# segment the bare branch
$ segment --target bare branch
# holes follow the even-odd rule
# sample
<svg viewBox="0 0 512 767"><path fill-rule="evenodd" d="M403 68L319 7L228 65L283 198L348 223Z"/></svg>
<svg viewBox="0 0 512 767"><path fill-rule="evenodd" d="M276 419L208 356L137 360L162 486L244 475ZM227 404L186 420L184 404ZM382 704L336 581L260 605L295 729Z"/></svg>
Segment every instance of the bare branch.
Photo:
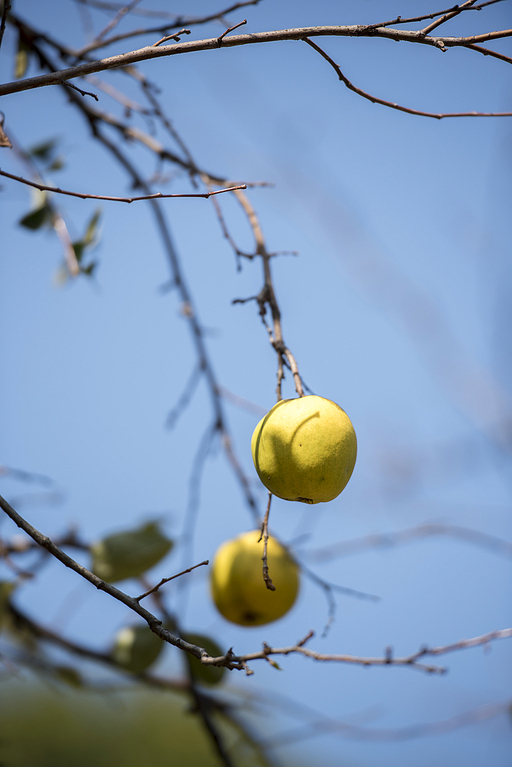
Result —
<svg viewBox="0 0 512 767"><path fill-rule="evenodd" d="M467 37L436 37L425 35L420 31L404 30L386 27L367 27L359 25L327 26L308 27L280 30L225 37L222 42L223 47L234 47L264 43L288 41L302 41L306 38L331 36L336 37L373 37L426 45L437 48L443 51L451 47L467 47L480 43L512 36L512 29L501 30ZM126 53L95 61L88 62L63 70L0 85L0 96L60 83L71 79L152 59L188 53L218 49L218 37L201 40L177 43L173 45L158 47L150 46Z"/></svg>
<svg viewBox="0 0 512 767"><path fill-rule="evenodd" d="M271 502L272 498L272 494L269 490L267 507L264 519L261 528L261 535L259 541L264 540L262 560L263 564L263 579L268 590L275 591L276 589L269 575L269 571L267 557L267 548L269 535L268 530L268 524Z"/></svg>
<svg viewBox="0 0 512 767"><path fill-rule="evenodd" d="M141 607L137 601L112 585L102 580L74 560L57 547L50 538L40 532L20 516L1 495L0 506L16 525L26 532L32 539L62 563L96 587L127 606L145 620L152 631L162 639L200 659L203 664L225 666L230 669L244 670L248 673L252 673L247 664L252 661L262 659L267 661L269 656L279 655L300 654L315 660L366 666L382 666L386 665L406 666L430 673L443 673L447 670L438 666L427 665L419 661L428 656L437 656L460 650L488 644L492 641L512 637L512 628L496 630L474 638L464 639L452 644L433 648L423 647L417 652L405 657L394 657L388 650L383 657L363 657L348 655L320 653L304 647L304 642L288 647L274 649L265 644L261 651L237 656L231 650L225 655L214 658L207 653L205 649L184 640L164 628L161 621L148 611Z"/></svg>
<svg viewBox="0 0 512 767"><path fill-rule="evenodd" d="M443 24L450 19L458 15L475 4L476 0L468 0L459 6L456 6L455 9L445 13L439 18L434 21L429 25L421 30L422 34L427 35L431 33L435 29Z"/></svg>
<svg viewBox="0 0 512 767"><path fill-rule="evenodd" d="M38 189L44 191L66 195L83 199L90 199L129 203L145 200L163 199L170 198L199 198L208 199L215 195L231 191L236 191L247 188L245 184L202 193L194 193L164 194L160 192L136 197L121 197L89 194L69 191L56 187L49 186L37 183L9 173L0 169L0 175L17 181Z"/></svg>
<svg viewBox="0 0 512 767"><path fill-rule="evenodd" d="M225 30L217 39L219 47L221 46L223 40L229 33L242 26L246 24L247 24L247 19L245 19L233 26Z"/></svg>
<svg viewBox="0 0 512 767"><path fill-rule="evenodd" d="M304 41L320 54L335 70L340 80L344 83L347 88L363 98L375 103L403 112L414 115L434 118L440 120L444 118L463 117L497 117L512 116L512 112L478 112L474 111L470 112L450 113L433 113L402 106L394 102L388 101L372 95L355 86L342 72L340 68L328 54L318 45L308 38L304 38Z"/></svg>
<svg viewBox="0 0 512 767"><path fill-rule="evenodd" d="M183 575L191 572L195 569L201 566L205 566L209 564L209 560L206 560L186 569L179 573L167 578L162 578L160 582L156 585L141 595L135 598L135 602L139 602L144 598L151 594L155 593L161 586Z"/></svg>
<svg viewBox="0 0 512 767"><path fill-rule="evenodd" d="M308 561L324 561L353 554L368 549L404 544L431 536L447 536L480 546L508 557L512 557L512 543L479 531L459 526L433 522L424 524L393 533L371 534L363 537L332 544L306 553Z"/></svg>
<svg viewBox="0 0 512 767"><path fill-rule="evenodd" d="M283 732L265 741L263 745L268 748L282 747L288 744L295 744L301 740L327 734L332 734L359 741L380 742L394 742L429 736L441 735L463 727L490 720L500 715L508 713L510 709L510 700L497 703L489 704L480 707L437 722L416 724L405 727L393 729L364 727L329 718L323 718Z"/></svg>
<svg viewBox="0 0 512 767"><path fill-rule="evenodd" d="M183 28L178 32L174 34L165 36L159 40L155 43L154 43L152 47L157 47L162 44L162 43L172 39L176 42L180 42L180 36L185 34L188 35L192 32L187 28Z"/></svg>
<svg viewBox="0 0 512 767"><path fill-rule="evenodd" d="M141 0L132 0L132 2L127 5L122 7L118 10L117 14L96 37L97 41L101 40L113 29L117 26L124 17L126 15L131 12L140 1Z"/></svg>
<svg viewBox="0 0 512 767"><path fill-rule="evenodd" d="M0 495L0 506L11 520L36 542L40 546L45 549L63 564L75 572L93 585L99 590L103 591L130 608L146 621L152 631L162 639L179 648L191 653L200 659L205 652L204 649L190 643L174 635L162 626L162 622L148 611L141 607L137 601L112 585L104 581L77 562L55 545L49 537L41 533L20 516L4 498Z"/></svg>

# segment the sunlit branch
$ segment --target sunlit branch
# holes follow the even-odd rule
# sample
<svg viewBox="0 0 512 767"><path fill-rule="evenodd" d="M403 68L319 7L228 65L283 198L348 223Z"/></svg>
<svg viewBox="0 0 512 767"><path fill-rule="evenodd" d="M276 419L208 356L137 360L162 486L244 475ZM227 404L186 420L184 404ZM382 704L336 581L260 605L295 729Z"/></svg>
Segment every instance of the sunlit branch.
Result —
<svg viewBox="0 0 512 767"><path fill-rule="evenodd" d="M376 37L431 46L443 51L452 47L464 47L512 36L512 29L502 30L465 37L436 37L425 35L420 31L404 30L386 27L367 27L363 25L350 25L348 26L328 26L306 27L230 36L222 39L222 47L227 48L264 43L290 41L298 41L313 37ZM55 72L0 85L0 96L46 86L58 84L71 79L152 59L202 51L217 50L219 46L218 37L203 40L182 42L172 45L156 47L151 46L99 60L86 62L82 64Z"/></svg>

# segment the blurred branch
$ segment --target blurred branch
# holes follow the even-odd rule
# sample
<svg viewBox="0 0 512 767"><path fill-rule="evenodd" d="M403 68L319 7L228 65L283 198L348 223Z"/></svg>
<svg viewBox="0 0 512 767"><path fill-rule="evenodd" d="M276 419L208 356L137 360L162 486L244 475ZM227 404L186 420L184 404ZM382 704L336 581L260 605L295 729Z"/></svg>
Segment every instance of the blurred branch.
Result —
<svg viewBox="0 0 512 767"><path fill-rule="evenodd" d="M15 468L0 464L0 477L7 476L26 483L36 483L48 486L54 485L55 481L49 476L38 473Z"/></svg>
<svg viewBox="0 0 512 767"><path fill-rule="evenodd" d="M332 719L323 718L315 722L308 723L281 733L265 741L264 746L268 748L277 748L289 744L294 744L301 740L327 734L332 734L347 738L363 741L378 742L390 742L408 740L416 738L440 735L468 726L487 721L496 717L510 712L510 700L498 703L489 704L437 722L412 725L401 728L391 729L363 727Z"/></svg>
<svg viewBox="0 0 512 767"><path fill-rule="evenodd" d="M247 188L246 185L241 185L232 187L228 187L218 190L201 193L192 193L164 194L160 192L136 197L120 197L91 194L68 191L57 187L49 186L30 181L19 176L11 174L0 169L0 175L17 181L40 190L66 195L83 199L90 199L130 203L143 200L170 198L201 198L208 199L214 195Z"/></svg>
<svg viewBox="0 0 512 767"><path fill-rule="evenodd" d="M507 557L512 557L512 543L503 540L483 532L459 526L440 523L427 523L393 533L372 534L351 540L336 543L306 552L304 555L309 561L322 562L376 548L385 548L408 543L425 538L435 536L446 536L480 546Z"/></svg>
<svg viewBox="0 0 512 767"><path fill-rule="evenodd" d="M100 33L96 36L95 41L99 41L103 39L110 31L116 27L125 16L134 10L135 6L139 4L140 0L133 0L127 5L122 7L117 11L116 15L104 28Z"/></svg>
<svg viewBox="0 0 512 767"><path fill-rule="evenodd" d="M167 24L154 27L137 29L102 40L97 40L74 53L79 58L92 51L135 36L159 34L167 31L173 28L177 28L202 25L214 21L218 20L232 12L241 8L258 4L261 0L247 0L244 2L238 2L221 11L202 17L188 17L172 15L173 21ZM141 10L132 10L132 13L138 13L142 14ZM159 14L164 17L170 16L170 14L163 13Z"/></svg>

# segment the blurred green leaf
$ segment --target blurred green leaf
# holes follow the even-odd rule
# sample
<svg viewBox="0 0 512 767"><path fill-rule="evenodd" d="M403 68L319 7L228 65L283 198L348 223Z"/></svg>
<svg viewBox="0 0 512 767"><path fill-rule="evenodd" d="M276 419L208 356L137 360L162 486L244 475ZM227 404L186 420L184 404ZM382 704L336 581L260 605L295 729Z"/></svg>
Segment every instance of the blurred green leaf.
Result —
<svg viewBox="0 0 512 767"><path fill-rule="evenodd" d="M88 266L81 268L81 273L86 275L89 276L93 276L93 273L97 267L98 263L97 261L92 261Z"/></svg>
<svg viewBox="0 0 512 767"><path fill-rule="evenodd" d="M98 225L101 215L101 210L99 207L92 216L87 226L85 234L83 240L85 246L92 246L96 242L98 233Z"/></svg>
<svg viewBox="0 0 512 767"><path fill-rule="evenodd" d="M202 664L200 660L189 653L186 653L187 659L192 676L197 680L208 685L215 685L220 683L226 671L225 667ZM207 636L199 634L187 634L182 637L187 641L204 648L210 656L215 657L221 656L225 654L216 642Z"/></svg>
<svg viewBox="0 0 512 767"><path fill-rule="evenodd" d="M11 581L0 581L0 631L3 626L9 619L9 604L10 598L17 585L17 584Z"/></svg>
<svg viewBox="0 0 512 767"><path fill-rule="evenodd" d="M157 660L166 643L162 640L146 625L135 625L122 628L116 635L114 644L111 651L112 658L122 667L136 674L143 672Z"/></svg>
<svg viewBox="0 0 512 767"><path fill-rule="evenodd" d="M64 166L64 159L60 156L58 156L48 165L47 170L52 171L56 171L61 170Z"/></svg>
<svg viewBox="0 0 512 767"><path fill-rule="evenodd" d="M0 740L0 761L11 767L109 767L116 764L125 767L144 767L148 765L177 765L181 767L221 767L222 761L213 749L209 734L202 725L199 717L190 714L190 702L182 696L156 690L146 691L139 687L123 693L96 693L91 691L86 695L68 688L64 694L39 686L35 688L23 680L4 684L0 698L0 715L3 735ZM254 747L241 742L243 734L228 721L228 714L216 718L229 745L233 744L233 761L237 767L260 767L269 763L256 755ZM302 766L295 757L294 767Z"/></svg>
<svg viewBox="0 0 512 767"><path fill-rule="evenodd" d="M92 571L99 577L109 582L113 582L132 577L138 577L151 568L165 556L173 546L173 542L163 534L157 522L149 522L136 529L108 536L91 546L92 564Z"/></svg>
<svg viewBox="0 0 512 767"><path fill-rule="evenodd" d="M72 247L74 251L77 262L80 264L85 248L85 244L83 240L79 240L81 241L76 241L72 243Z"/></svg>
<svg viewBox="0 0 512 767"><path fill-rule="evenodd" d="M22 38L20 33L17 51L15 56L14 75L14 79L18 79L23 78L28 67L30 54L30 50L29 48Z"/></svg>
<svg viewBox="0 0 512 767"><path fill-rule="evenodd" d="M78 689L83 687L83 680L81 675L78 670L69 666L61 665L55 667L56 674L59 680L74 688Z"/></svg>
<svg viewBox="0 0 512 767"><path fill-rule="evenodd" d="M53 138L37 144L29 148L28 152L31 156L36 157L41 160L48 161L52 159L52 155L57 146L58 142L58 138Z"/></svg>
<svg viewBox="0 0 512 767"><path fill-rule="evenodd" d="M53 214L50 206L46 203L40 207L28 213L19 221L19 225L31 230L36 231L51 221L51 218Z"/></svg>

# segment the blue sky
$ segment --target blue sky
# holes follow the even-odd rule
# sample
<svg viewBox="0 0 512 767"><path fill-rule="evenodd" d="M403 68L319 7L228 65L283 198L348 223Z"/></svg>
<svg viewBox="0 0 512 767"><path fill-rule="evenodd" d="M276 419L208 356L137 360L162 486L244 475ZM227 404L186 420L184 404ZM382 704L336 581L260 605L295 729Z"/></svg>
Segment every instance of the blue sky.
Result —
<svg viewBox="0 0 512 767"><path fill-rule="evenodd" d="M160 99L199 164L233 179L274 183L249 192L270 249L299 252L273 260L274 285L283 316L284 336L310 389L339 403L353 419L360 449L354 474L344 493L328 505L305 507L273 499L271 528L307 560L316 548L374 533L390 533L433 520L512 540L510 452L497 446L510 411L512 372L510 351L511 117L433 120L403 114L363 100L343 87L328 64L303 43L285 42L146 61L139 69L162 88ZM26 495L37 488L3 477L0 491L41 531L56 536L75 524L88 541L154 516L163 520L169 536L180 536L187 507L191 463L212 413L204 384L171 432L164 425L196 363L190 335L176 292L161 293L170 275L148 206L103 203L96 278L58 287L54 280L63 255L53 233L29 233L16 224L31 206L28 188L2 178L0 221L1 464L51 476L63 499L57 505L37 502ZM336 621L326 638L320 638L327 614L323 594L305 578L296 608L278 624L249 630L228 625L211 606L204 571L191 577L184 623L241 652L290 644L315 629L314 650L380 656L390 644L397 654L410 654L424 644L442 645L510 626L510 560L490 550L447 537L434 537L397 547L375 549L310 565L326 580L381 596L378 604L339 596ZM282 674L260 662L253 677L230 674L231 686L283 693L314 708L321 715L372 728L396 728L438 721L510 697L510 639L442 658L451 671L440 678L398 668L350 668L286 658ZM232 305L232 299L255 295L262 287L261 263L244 261L240 272L208 201L183 199L163 203L219 381L226 389L266 410L275 402L275 358L254 304ZM320 43L356 85L382 98L431 111L512 111L510 74L505 63L464 50L441 51L382 40L324 38ZM6 130L22 148L56 136L66 165L47 179L67 189L113 195L130 194L125 176L95 143L58 88L52 87L3 97ZM359 742L331 735L304 740L284 752L327 765L449 764L476 767L489 760L497 767L509 764L511 724L503 717L441 736L383 743ZM20 592L19 601L40 620L101 648L130 615L56 563ZM401 2L265 1L229 16L231 24L247 17L246 32L318 24L378 22L409 12ZM210 559L219 543L251 527L251 518L227 463L218 448L205 464L192 560ZM73 1L61 0L50 22L39 2L18 0L16 13L72 45L83 44L81 17ZM266 496L251 465L250 438L259 416L227 403L226 407L237 453L263 508ZM508 0L451 22L445 32L456 35L509 27L511 4ZM57 201L73 236L79 237L98 203L59 197ZM228 225L242 248L251 248L251 234L234 200L221 199ZM14 36L7 30L0 57L0 78L11 81ZM148 152L131 143L129 156L151 175L155 167ZM1 167L12 174L27 175L14 153L3 149ZM178 548L153 574L156 580L181 568ZM212 9L212 2L193 2L172 10L200 14ZM141 98L120 72L101 77ZM177 651L169 649L160 670L179 673ZM163 191L191 191L185 175ZM114 101L102 94L100 108L121 113ZM213 24L194 37L218 35L223 29ZM510 40L501 40L492 47L511 56ZM435 11L435 4L417 2L414 13ZM97 32L109 17L94 15ZM295 396L290 375L283 393ZM1 524L1 535L12 535L10 523ZM133 48L156 41L137 37ZM171 604L178 604L177 590L169 588ZM101 55L128 50L128 42ZM162 0L140 6L168 8ZM275 728L296 725L283 717ZM142 24L126 18L123 29Z"/></svg>

